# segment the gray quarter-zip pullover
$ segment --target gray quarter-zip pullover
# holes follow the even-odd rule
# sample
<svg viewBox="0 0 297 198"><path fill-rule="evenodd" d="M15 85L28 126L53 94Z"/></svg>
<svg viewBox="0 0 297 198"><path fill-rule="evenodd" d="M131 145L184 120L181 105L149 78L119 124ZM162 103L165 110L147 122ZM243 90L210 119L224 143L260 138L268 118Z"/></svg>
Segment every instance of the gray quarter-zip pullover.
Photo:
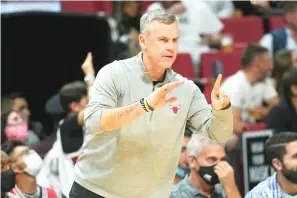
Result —
<svg viewBox="0 0 297 198"><path fill-rule="evenodd" d="M186 79L183 85L173 90L170 94L177 97L177 101L172 104L151 112L145 113L127 125L118 130L110 132L102 132L100 125L100 117L103 110L130 105L148 96L155 90L167 83L184 79L183 77L172 70L167 68L164 82L154 85L145 69L142 59L142 52L136 56L125 60L112 62L101 69L97 76L90 95L90 100L84 114L87 131L82 150L82 154L78 160L75 169L76 176L75 181L82 186L95 193L108 198L168 198L171 191L180 153L185 127L194 132L221 142L226 141L233 131L233 117L231 109L217 111L212 109L199 89L193 82Z"/></svg>

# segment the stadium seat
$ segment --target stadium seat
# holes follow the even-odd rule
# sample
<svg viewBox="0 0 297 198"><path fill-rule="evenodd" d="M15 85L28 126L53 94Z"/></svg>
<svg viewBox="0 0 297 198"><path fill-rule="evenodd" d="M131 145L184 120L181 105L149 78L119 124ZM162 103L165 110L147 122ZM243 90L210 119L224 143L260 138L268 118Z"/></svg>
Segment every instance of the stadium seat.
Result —
<svg viewBox="0 0 297 198"><path fill-rule="evenodd" d="M269 19L269 25L270 31L272 31L283 27L284 25L283 17L281 16L271 16Z"/></svg>
<svg viewBox="0 0 297 198"><path fill-rule="evenodd" d="M63 12L68 12L87 13L94 13L99 12L101 11L105 13L105 15L110 15L112 12L112 1L61 1L62 9Z"/></svg>
<svg viewBox="0 0 297 198"><path fill-rule="evenodd" d="M176 72L182 75L182 76L194 81L195 79L195 75L194 68L190 54L185 53L182 53L178 54L175 61L172 66L172 69Z"/></svg>
<svg viewBox="0 0 297 198"><path fill-rule="evenodd" d="M213 62L218 60L222 62L223 66L223 72L222 74L225 78L237 72L241 67L240 61L241 53L236 51L234 52L213 52L203 53L201 56L201 63L200 67L201 77L206 77L208 78L213 77L212 66Z"/></svg>
<svg viewBox="0 0 297 198"><path fill-rule="evenodd" d="M264 33L263 23L261 18L257 17L237 17L239 18L234 18L222 19L223 25L224 23L224 28L222 31L223 33L227 33L232 35L235 43L244 43L257 42L260 40Z"/></svg>
<svg viewBox="0 0 297 198"><path fill-rule="evenodd" d="M247 131L251 132L251 131L255 132L263 130L267 129L266 128L266 123L263 122L259 122L254 124L249 124L245 125L245 129L243 130Z"/></svg>

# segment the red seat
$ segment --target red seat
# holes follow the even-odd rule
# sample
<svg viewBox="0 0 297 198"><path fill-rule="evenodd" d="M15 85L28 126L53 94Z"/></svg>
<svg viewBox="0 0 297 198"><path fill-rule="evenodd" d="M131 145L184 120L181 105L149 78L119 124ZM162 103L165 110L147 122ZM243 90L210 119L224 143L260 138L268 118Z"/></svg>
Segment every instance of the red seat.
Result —
<svg viewBox="0 0 297 198"><path fill-rule="evenodd" d="M284 27L284 25L283 16L271 16L269 19L269 23L270 31L271 31Z"/></svg>
<svg viewBox="0 0 297 198"><path fill-rule="evenodd" d="M201 77L212 77L212 65L213 61L220 60L223 64L223 77L225 78L232 75L241 69L240 59L241 55L241 52L240 52L234 51L236 52L213 52L203 53L201 56L201 64L200 69Z"/></svg>
<svg viewBox="0 0 297 198"><path fill-rule="evenodd" d="M262 122L258 122L260 123L250 124L246 124L244 130L246 131L250 131L248 132L252 131L256 131L255 132L263 130L267 129L266 128L266 123Z"/></svg>
<svg viewBox="0 0 297 198"><path fill-rule="evenodd" d="M195 75L194 68L190 54L185 53L181 53L179 54L178 54L175 61L172 66L172 69L176 72L183 76L184 77L189 79L190 80L195 80Z"/></svg>
<svg viewBox="0 0 297 198"><path fill-rule="evenodd" d="M234 18L222 19L222 21L224 25L223 33L227 33L232 35L235 43L243 43L258 42L264 34L263 23L260 17L239 17L238 18Z"/></svg>
<svg viewBox="0 0 297 198"><path fill-rule="evenodd" d="M203 53L201 56L200 74L201 78L207 78L211 79L213 78L212 71L212 63L217 60L221 61L223 65L223 72L222 74L224 78L226 78L232 75L241 69L240 59L241 55L241 52L236 51L234 52L215 52ZM210 97L213 86L212 82L207 84L205 85L204 90L204 94L206 99L210 104L211 100Z"/></svg>
<svg viewBox="0 0 297 198"><path fill-rule="evenodd" d="M61 1L62 11L64 12L68 12L87 13L95 13L101 11L102 11L106 14L104 15L110 15L112 12L112 1Z"/></svg>

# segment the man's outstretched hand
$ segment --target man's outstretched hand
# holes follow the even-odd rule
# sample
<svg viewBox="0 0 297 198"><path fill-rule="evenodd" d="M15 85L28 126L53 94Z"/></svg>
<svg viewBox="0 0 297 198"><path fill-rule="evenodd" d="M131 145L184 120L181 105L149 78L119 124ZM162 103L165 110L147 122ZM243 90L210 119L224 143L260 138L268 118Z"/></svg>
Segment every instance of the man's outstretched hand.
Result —
<svg viewBox="0 0 297 198"><path fill-rule="evenodd" d="M176 101L177 99L176 97L172 97L168 99L166 99L166 95L170 92L176 88L180 86L185 82L183 81L175 81L177 82L172 82L164 85L159 89L153 92L147 99L148 104L155 109L158 109L172 103Z"/></svg>
<svg viewBox="0 0 297 198"><path fill-rule="evenodd" d="M230 101L230 94L226 93L224 93L221 89L220 91L220 87L222 76L220 73L217 78L211 93L212 108L216 110L220 110L225 108L229 105Z"/></svg>

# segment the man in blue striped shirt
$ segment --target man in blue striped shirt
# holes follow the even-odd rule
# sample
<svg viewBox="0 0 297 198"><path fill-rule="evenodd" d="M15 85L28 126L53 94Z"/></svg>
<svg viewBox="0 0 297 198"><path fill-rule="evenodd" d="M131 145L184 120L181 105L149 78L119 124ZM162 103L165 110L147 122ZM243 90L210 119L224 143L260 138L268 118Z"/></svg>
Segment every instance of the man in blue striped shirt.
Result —
<svg viewBox="0 0 297 198"><path fill-rule="evenodd" d="M276 172L270 177L266 180L262 182L246 194L245 198L297 198L297 132L283 132L276 134L267 140L265 148L267 159Z"/></svg>

